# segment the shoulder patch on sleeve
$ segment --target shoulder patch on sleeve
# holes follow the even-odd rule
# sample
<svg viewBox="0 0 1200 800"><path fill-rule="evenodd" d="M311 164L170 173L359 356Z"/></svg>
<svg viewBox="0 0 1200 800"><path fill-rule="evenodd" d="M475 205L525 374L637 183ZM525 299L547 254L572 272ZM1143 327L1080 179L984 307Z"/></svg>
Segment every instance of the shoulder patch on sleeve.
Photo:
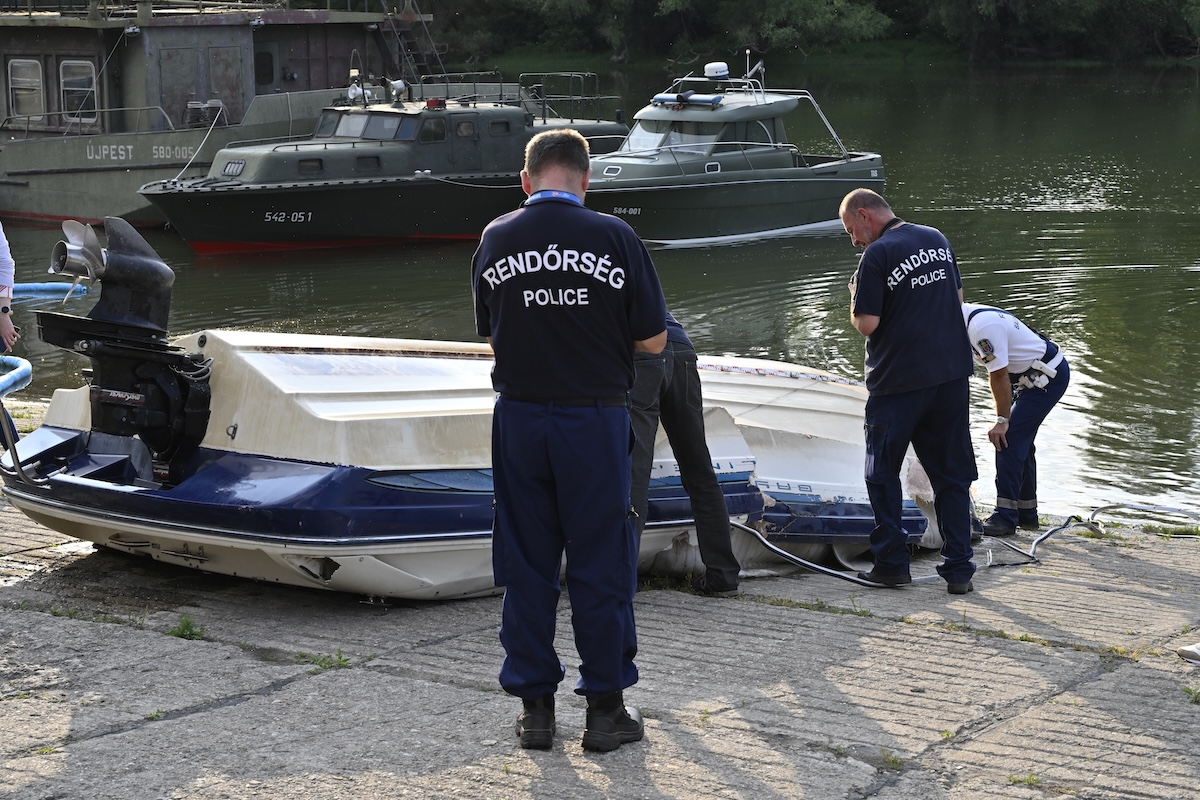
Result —
<svg viewBox="0 0 1200 800"><path fill-rule="evenodd" d="M985 338L978 341L978 347L981 354L981 361L985 364L995 360L995 350L990 340Z"/></svg>

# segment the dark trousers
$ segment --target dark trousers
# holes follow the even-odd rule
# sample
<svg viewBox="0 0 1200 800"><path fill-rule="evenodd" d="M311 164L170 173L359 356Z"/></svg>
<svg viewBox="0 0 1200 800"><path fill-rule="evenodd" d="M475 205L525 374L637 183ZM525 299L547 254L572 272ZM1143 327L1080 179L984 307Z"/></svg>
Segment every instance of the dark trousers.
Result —
<svg viewBox="0 0 1200 800"><path fill-rule="evenodd" d="M1015 527L1020 521L1037 522L1037 473L1034 440L1043 421L1065 393L1070 379L1069 366L1065 358L1057 367L1057 375L1043 388L1015 388L1007 436L1007 447L996 452L996 515Z"/></svg>
<svg viewBox="0 0 1200 800"><path fill-rule="evenodd" d="M498 679L508 693L530 700L554 692L566 672L553 647L564 552L575 642L581 661L575 692L596 696L625 689L639 678L633 659L637 650L633 602L637 581L637 541L634 523L628 516L631 434L628 410L624 407L570 406L498 399L495 407L492 438L496 509L493 540L493 567L497 585L505 587L500 636L506 654Z"/></svg>
<svg viewBox="0 0 1200 800"><path fill-rule="evenodd" d="M631 421L635 437L630 501L638 515L638 533L644 528L648 510L648 486L653 464L655 438L660 421L672 447L682 485L690 501L701 558L705 566L708 584L717 589L737 587L740 567L732 551L729 517L724 495L717 479L705 436L701 389L695 350L683 343L668 341L663 353L657 356L641 353L635 354L636 377L631 397Z"/></svg>
<svg viewBox="0 0 1200 800"><path fill-rule="evenodd" d="M876 525L870 537L876 572L884 575L909 574L909 552L906 534L901 525L903 495L900 474L910 443L929 478L935 495L935 511L944 542L942 550L943 562L937 570L948 582L966 582L973 574L969 487L978 476L969 431L969 397L967 377L931 387L903 393L869 396L865 416L866 458L865 479Z"/></svg>

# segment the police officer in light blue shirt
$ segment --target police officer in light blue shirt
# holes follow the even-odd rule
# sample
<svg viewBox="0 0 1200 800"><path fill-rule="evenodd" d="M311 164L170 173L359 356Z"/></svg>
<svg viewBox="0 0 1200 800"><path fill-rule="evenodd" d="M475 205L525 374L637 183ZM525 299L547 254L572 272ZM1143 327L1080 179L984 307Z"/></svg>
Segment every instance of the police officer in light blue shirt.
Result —
<svg viewBox="0 0 1200 800"><path fill-rule="evenodd" d="M935 228L903 222L892 211L885 199L869 189L856 189L842 199L840 218L854 245L865 248L851 284L851 324L866 337L866 382L869 393L865 411L866 466L865 480L876 524L870 538L874 567L859 577L890 587L911 583L906 531L901 526L902 495L900 473L910 443L932 483L937 523L944 539L942 564L937 568L952 595L973 591L969 487L978 476L969 434L969 377L973 370L971 351L961 319L961 280L955 256L945 236Z"/></svg>

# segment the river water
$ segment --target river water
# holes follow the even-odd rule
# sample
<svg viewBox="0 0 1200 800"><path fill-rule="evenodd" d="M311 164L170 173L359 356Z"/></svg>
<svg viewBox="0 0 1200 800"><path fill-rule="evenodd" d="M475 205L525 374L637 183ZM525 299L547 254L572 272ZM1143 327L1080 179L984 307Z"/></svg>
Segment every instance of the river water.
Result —
<svg viewBox="0 0 1200 800"><path fill-rule="evenodd" d="M938 227L949 236L961 263L967 300L1006 307L1060 343L1072 364L1073 384L1037 439L1043 513L1085 515L1100 505L1130 502L1196 509L1200 359L1200 74L1193 70L916 68L773 71L769 84L809 88L849 148L880 151L886 159L888 200L904 219ZM173 335L217 327L474 341L468 274L473 245L462 243L275 256L198 259L171 231L151 231L146 237L177 274L171 320ZM702 352L781 359L862 378L863 341L848 323L846 282L858 253L836 227L824 235L697 250L661 250L654 255L669 304ZM83 360L36 341L33 309L59 306L58 296L18 300L15 320L27 332L16 352L33 362L35 379L22 397L45 398L57 387L78 385ZM985 514L994 498L992 456L985 436L995 412L981 371L972 382L973 430L981 477L975 488ZM18 262L18 282L43 281L57 230L5 226ZM662 85L661 74L608 76L633 110ZM69 313L87 313L96 294L66 303Z"/></svg>

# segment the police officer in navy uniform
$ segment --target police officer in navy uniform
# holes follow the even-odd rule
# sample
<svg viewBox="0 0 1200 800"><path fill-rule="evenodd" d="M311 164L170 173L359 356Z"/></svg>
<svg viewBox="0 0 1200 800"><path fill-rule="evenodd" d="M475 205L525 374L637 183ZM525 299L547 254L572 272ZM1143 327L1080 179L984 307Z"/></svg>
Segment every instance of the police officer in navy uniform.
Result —
<svg viewBox="0 0 1200 800"><path fill-rule="evenodd" d="M901 525L902 495L900 473L910 443L928 476L935 494L934 506L944 541L939 571L952 595L973 591L973 572L969 488L977 473L969 432L969 378L973 370L970 345L961 322L961 280L956 260L947 238L937 229L899 220L883 197L868 189L856 189L844 197L840 209L841 220L854 245L865 248L851 285L851 324L866 337L866 383L869 393L865 413L866 464L865 479L876 525L870 536L874 567L859 577L891 587L911 583L907 537Z"/></svg>
<svg viewBox="0 0 1200 800"><path fill-rule="evenodd" d="M524 701L515 728L523 748L549 749L555 732L554 695L566 672L553 647L564 552L576 645L581 661L575 691L588 699L583 748L604 752L643 738L643 724L637 709L624 706L623 690L638 680L633 599L636 591L638 543L630 508L631 436L628 394L634 379L633 350L660 353L666 342L664 297L650 255L627 223L582 206L591 171L587 141L574 130L559 129L534 136L527 146L522 183L529 200L519 209L496 219L485 228L473 260L472 274L477 333L488 338L496 354L492 382L499 395L494 408L492 448L496 504L492 564L497 585L505 587L500 636L506 655L498 677L503 688Z"/></svg>
<svg viewBox="0 0 1200 800"><path fill-rule="evenodd" d="M1032 530L1038 529L1036 458L1034 440L1043 421L1066 392L1070 376L1069 366L1058 346L1008 312L988 306L964 303L962 309L970 343L977 361L987 369L997 417L987 436L996 451L996 503L994 512L983 524L983 532L995 536L1012 535L1018 526Z"/></svg>

